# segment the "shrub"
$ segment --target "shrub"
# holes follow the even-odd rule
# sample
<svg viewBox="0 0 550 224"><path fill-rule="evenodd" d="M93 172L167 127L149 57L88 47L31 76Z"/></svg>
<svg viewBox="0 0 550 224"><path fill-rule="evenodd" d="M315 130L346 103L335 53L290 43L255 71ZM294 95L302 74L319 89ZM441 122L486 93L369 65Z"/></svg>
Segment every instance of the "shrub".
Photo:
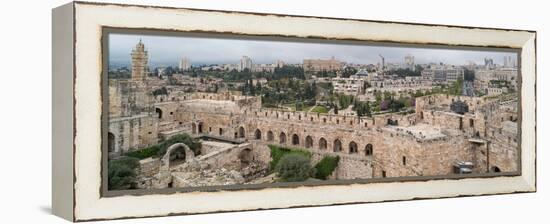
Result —
<svg viewBox="0 0 550 224"><path fill-rule="evenodd" d="M132 157L140 159L145 159L145 158L158 156L158 154L160 150L161 149L159 145L154 145L149 147L133 151L128 152L124 154L125 156Z"/></svg>
<svg viewBox="0 0 550 224"><path fill-rule="evenodd" d="M168 147L169 147L174 144L179 143L183 143L189 147L194 153L196 155L200 154L200 150L201 146L200 140L192 138L192 137L187 134L180 134L172 137L167 140L163 141L159 146L160 146L160 148L157 154L161 157L166 153ZM183 148L179 148L181 149L174 150L173 153L176 157L181 157L185 153Z"/></svg>
<svg viewBox="0 0 550 224"><path fill-rule="evenodd" d="M299 149L288 148L276 146L277 145L269 145L270 151L271 149L271 153L270 170L274 170L280 160L284 155L293 153L294 154L300 154L308 158L312 157L311 156L311 153L307 151Z"/></svg>
<svg viewBox="0 0 550 224"><path fill-rule="evenodd" d="M163 95L168 95L168 91L167 91L166 87L161 87L163 88L157 89L152 92L154 96Z"/></svg>
<svg viewBox="0 0 550 224"><path fill-rule="evenodd" d="M315 166L316 173L315 178L324 180L335 170L338 165L339 161L339 156L335 156L337 157L326 155L328 156L324 156L322 160L318 162Z"/></svg>
<svg viewBox="0 0 550 224"><path fill-rule="evenodd" d="M303 181L308 179L314 173L314 169L310 166L310 158L304 155L296 153L288 153L281 158L275 169L278 172L278 176L284 181L292 181L290 182L299 181Z"/></svg>
<svg viewBox="0 0 550 224"><path fill-rule="evenodd" d="M109 190L117 190L132 189L136 188L136 178L137 174L135 169L139 167L139 159L132 157L121 157L114 160L109 161L108 166L108 184Z"/></svg>

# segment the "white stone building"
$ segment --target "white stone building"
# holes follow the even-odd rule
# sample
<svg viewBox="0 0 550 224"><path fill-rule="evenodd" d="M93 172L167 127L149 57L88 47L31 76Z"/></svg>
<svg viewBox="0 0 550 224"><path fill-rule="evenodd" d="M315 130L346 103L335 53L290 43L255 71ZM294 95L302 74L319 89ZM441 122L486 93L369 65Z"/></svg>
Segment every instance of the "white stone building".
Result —
<svg viewBox="0 0 550 224"><path fill-rule="evenodd" d="M179 69L183 71L186 71L190 69L191 68L191 64L189 59L186 57L184 57L180 60L179 65Z"/></svg>
<svg viewBox="0 0 550 224"><path fill-rule="evenodd" d="M247 56L243 56L240 61L240 63L238 69L240 71L244 71L242 70L247 69L252 70L253 64L251 58L250 58Z"/></svg>

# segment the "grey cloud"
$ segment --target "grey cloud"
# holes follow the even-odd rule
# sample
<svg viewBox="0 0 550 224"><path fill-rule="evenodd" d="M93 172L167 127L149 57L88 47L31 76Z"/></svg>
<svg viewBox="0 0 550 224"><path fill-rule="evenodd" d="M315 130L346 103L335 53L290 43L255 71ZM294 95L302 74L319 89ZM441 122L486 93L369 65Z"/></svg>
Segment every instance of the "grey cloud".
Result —
<svg viewBox="0 0 550 224"><path fill-rule="evenodd" d="M187 57L195 64L236 63L244 55L251 57L255 63L271 63L277 60L282 60L288 63L301 63L303 58L328 58L333 56L342 61L350 63L374 64L379 62L379 54L383 55L388 63L403 63L403 57L409 54L414 55L417 63L433 63L466 64L470 60L482 65L484 57L493 58L496 63L502 63L503 57L508 56L516 57L516 53L446 49L420 48L387 46L354 45L346 44L322 43L291 42L260 40L249 40L191 37L157 36L145 35L111 34L109 40L110 44L109 49L111 62L130 63L130 51L141 38L150 54L150 61L154 64L176 64L181 57Z"/></svg>

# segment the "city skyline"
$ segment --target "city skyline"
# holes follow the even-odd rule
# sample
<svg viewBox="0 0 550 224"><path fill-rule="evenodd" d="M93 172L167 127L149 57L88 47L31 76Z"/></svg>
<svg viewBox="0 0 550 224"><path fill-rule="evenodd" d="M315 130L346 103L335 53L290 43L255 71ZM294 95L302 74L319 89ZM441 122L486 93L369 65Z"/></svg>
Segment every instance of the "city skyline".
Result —
<svg viewBox="0 0 550 224"><path fill-rule="evenodd" d="M517 55L513 52L482 51L429 48L418 48L398 46L377 46L337 43L292 42L267 40L249 40L196 37L181 37L123 34L109 34L109 41L109 65L130 65L130 52L141 39L149 53L151 66L177 66L180 58L187 57L193 65L210 64L236 64L243 55L252 58L254 64L275 63L278 59L290 64L301 64L304 59L327 59L333 57L343 62L358 64L376 64L380 62L379 54L385 58L386 63L403 63L406 55L414 55L416 64L439 63L463 65L473 62L479 65L483 64L485 58L492 58L495 64L504 64L504 57L512 57L513 61L517 62Z"/></svg>

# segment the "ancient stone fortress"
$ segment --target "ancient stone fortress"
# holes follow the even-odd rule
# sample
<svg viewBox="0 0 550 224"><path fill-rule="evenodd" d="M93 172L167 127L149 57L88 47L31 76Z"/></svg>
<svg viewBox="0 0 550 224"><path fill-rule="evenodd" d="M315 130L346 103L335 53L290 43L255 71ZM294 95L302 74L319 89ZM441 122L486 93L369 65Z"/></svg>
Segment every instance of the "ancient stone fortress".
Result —
<svg viewBox="0 0 550 224"><path fill-rule="evenodd" d="M164 157L158 159L150 158L140 161L140 188L188 187L273 182L274 176L267 174L270 158L269 144L303 149L312 152L312 162L316 163L326 155L340 156L338 166L329 178L338 180L376 178L443 175L456 174L518 171L518 119L517 96L509 95L498 97L475 97L432 95L416 98L415 112L411 114L389 113L366 117L286 111L262 108L261 97L243 96L236 92L186 92L170 85L166 81L141 75L147 68L143 66L144 54L140 44L134 49L142 53L132 53L133 64L131 80L109 80L109 118L108 149L110 157L120 156L125 152L150 146L178 134L184 133L203 140L199 155L195 156L191 150L186 149L185 162L170 165L169 153L177 147L187 148L184 144L171 146ZM166 95L154 96L151 91L165 86L168 90Z"/></svg>

